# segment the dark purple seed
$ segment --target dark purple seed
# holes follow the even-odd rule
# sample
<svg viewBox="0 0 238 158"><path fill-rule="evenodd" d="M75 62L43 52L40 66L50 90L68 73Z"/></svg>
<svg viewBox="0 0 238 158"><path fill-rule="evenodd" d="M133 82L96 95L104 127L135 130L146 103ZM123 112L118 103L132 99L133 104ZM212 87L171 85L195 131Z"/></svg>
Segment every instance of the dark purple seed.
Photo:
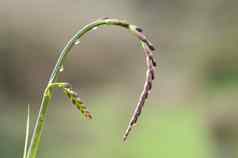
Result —
<svg viewBox="0 0 238 158"><path fill-rule="evenodd" d="M141 113L141 109L139 111L138 110L136 114L138 117Z"/></svg>
<svg viewBox="0 0 238 158"><path fill-rule="evenodd" d="M148 90L151 90L152 86L152 83L150 82L148 82Z"/></svg>
<svg viewBox="0 0 238 158"><path fill-rule="evenodd" d="M148 46L151 51L154 51L155 49L155 47L150 43L148 43Z"/></svg>
<svg viewBox="0 0 238 158"><path fill-rule="evenodd" d="M146 100L148 97L148 93L144 93L146 94L144 96Z"/></svg>
<svg viewBox="0 0 238 158"><path fill-rule="evenodd" d="M130 126L132 126L136 123L137 119L135 118L130 124ZM130 128L130 130L131 130L131 129Z"/></svg>
<svg viewBox="0 0 238 158"><path fill-rule="evenodd" d="M141 36L140 36L140 40L147 44L148 46L148 42L146 38L147 37Z"/></svg>
<svg viewBox="0 0 238 158"><path fill-rule="evenodd" d="M152 71L150 71L151 77L153 81L155 78L154 72Z"/></svg>
<svg viewBox="0 0 238 158"><path fill-rule="evenodd" d="M157 65L155 61L153 60L152 59L152 63L155 68Z"/></svg>
<svg viewBox="0 0 238 158"><path fill-rule="evenodd" d="M136 27L136 30L139 32L143 32L143 29L142 29L138 27Z"/></svg>
<svg viewBox="0 0 238 158"><path fill-rule="evenodd" d="M153 57L154 56L149 56L149 57L151 61L153 66L156 67L157 64L156 63Z"/></svg>
<svg viewBox="0 0 238 158"><path fill-rule="evenodd" d="M137 115L131 124L132 127L134 124L136 124L137 120L138 120L138 116Z"/></svg>

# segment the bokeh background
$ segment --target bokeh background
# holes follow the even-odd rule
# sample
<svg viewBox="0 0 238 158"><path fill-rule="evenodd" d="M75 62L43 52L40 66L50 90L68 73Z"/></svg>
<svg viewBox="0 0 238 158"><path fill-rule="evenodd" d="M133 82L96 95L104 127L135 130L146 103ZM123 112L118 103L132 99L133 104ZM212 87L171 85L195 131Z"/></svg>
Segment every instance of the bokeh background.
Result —
<svg viewBox="0 0 238 158"><path fill-rule="evenodd" d="M95 157L156 158L160 157L167 158L238 158L238 110L237 106L238 100L238 17L238 1L232 0L124 0L117 1L98 0L69 0L65 1L51 0L24 0L20 1L12 0L0 0L0 99L0 158L14 158L21 157L23 149L27 104L30 104L31 112L31 125L32 129L38 111L42 93L61 49L74 32L86 24L101 17L113 17L127 20L143 28L156 47L155 55L159 65L152 92L137 126L133 131L126 143L122 143L122 135L142 89L145 72L144 58L143 53L134 37L125 30L117 27L102 28L92 32L82 39L80 44L75 47L67 59L64 71L61 75L60 80L70 82L79 93L94 115L94 119L90 121L85 121L77 110L71 105L69 100L59 91L57 91L50 105L46 126L43 135L39 156L46 158L55 157L59 158L72 157L90 158Z"/></svg>

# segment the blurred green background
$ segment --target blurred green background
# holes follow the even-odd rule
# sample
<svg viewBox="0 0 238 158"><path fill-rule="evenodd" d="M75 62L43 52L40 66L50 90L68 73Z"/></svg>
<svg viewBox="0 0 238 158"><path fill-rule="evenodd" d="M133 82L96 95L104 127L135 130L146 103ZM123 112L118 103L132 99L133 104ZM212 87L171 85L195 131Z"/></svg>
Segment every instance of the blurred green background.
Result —
<svg viewBox="0 0 238 158"><path fill-rule="evenodd" d="M237 158L238 140L238 52L238 9L237 11L238 1L232 0L123 0L119 1L95 0L88 1L76 0L61 1L51 0L34 1L30 0L15 1L11 0L6 1L0 0L0 35L1 39L0 46L0 151L0 158L21 158L24 144L24 136L27 104L31 104L31 125L32 129L38 111L42 93L61 49L72 34L84 25L101 17L111 17L125 19L143 28L156 47L155 55L159 65L156 78L151 95L146 103L144 110L137 126L132 132L127 142L122 143L122 136L143 86L145 70L143 53L134 37L121 28L114 27L99 29L87 35L68 57L65 66L65 70L59 80L70 82L93 113L94 119L86 122L79 113L62 93L57 91L50 105L46 126L43 135L39 157L46 158L55 157L59 158L72 157L90 158L95 157L156 158L160 157L167 158Z"/></svg>

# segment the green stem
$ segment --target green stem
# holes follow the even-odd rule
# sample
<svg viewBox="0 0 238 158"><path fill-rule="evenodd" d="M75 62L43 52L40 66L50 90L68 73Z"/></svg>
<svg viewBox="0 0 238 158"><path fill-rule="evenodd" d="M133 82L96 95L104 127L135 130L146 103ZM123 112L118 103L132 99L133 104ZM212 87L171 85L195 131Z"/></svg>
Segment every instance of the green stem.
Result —
<svg viewBox="0 0 238 158"><path fill-rule="evenodd" d="M110 19L106 18L104 19L100 19L85 26L81 29L68 41L66 45L60 53L60 55L54 68L49 79L48 84L46 87L47 90L45 90L43 96L40 108L35 125L32 136L31 141L27 154L27 158L36 158L37 156L38 151L40 143L42 132L45 124L47 111L48 110L48 106L52 96L52 89L48 89L48 86L55 82L57 82L57 79L61 71L60 70L63 65L67 55L80 38L88 32L100 26L107 25L115 25L123 27L129 30L133 33L142 41L146 43L149 47L153 47L151 43L141 34L140 35L137 29L138 29L135 25L131 25L125 21L123 21L115 19Z"/></svg>

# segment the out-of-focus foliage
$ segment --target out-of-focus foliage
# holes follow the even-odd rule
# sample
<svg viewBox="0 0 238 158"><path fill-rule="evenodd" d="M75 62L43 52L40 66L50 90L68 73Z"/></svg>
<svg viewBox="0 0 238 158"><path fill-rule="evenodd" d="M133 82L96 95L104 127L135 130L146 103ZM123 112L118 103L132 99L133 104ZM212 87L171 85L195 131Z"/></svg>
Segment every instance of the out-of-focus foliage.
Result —
<svg viewBox="0 0 238 158"><path fill-rule="evenodd" d="M49 117L42 144L40 155L40 157L79 157L77 156L86 157L136 157L143 158L148 156L151 157L175 157L173 156L188 158L193 157L198 158L200 157L209 158L211 155L212 144L209 140L209 134L200 120L202 118L195 112L187 109L173 110L172 109L168 110L162 108L158 109L151 107L151 110L146 110L143 118L135 130L126 143L123 143L122 136L126 124L128 120L126 118L129 112L121 108L116 108L116 106L120 106L119 99L114 97L112 101L105 100L95 101L91 102L99 105L93 109L95 113L95 119L88 121L83 121L78 112L70 108L64 109L62 104L60 108L54 108L57 110L50 110ZM17 135L24 135L24 131L21 131L21 126L17 127L11 126L7 129L7 126L3 126L7 130L13 131L7 135L10 137L2 138L9 143L2 144L0 149L2 156L17 157L22 152L21 148L12 152L9 146L15 147L17 145L7 140ZM19 114L17 117L13 115L7 122L15 122L19 124L24 124ZM111 107L105 107L105 104L115 104ZM20 145L24 138L21 137L18 144ZM15 109L10 111L12 112L16 111ZM21 110L20 114L24 114ZM117 104L113 102L118 101ZM2 115L1 119L5 117ZM55 114L53 118L52 114Z"/></svg>
<svg viewBox="0 0 238 158"><path fill-rule="evenodd" d="M49 0L33 1L27 0L19 1L7 0L9 1L0 0L0 40L0 121L1 125L0 132L0 157L14 158L22 155L24 144L24 135L25 115L28 103L31 103L32 113L36 114L38 110L42 92L61 48L73 33L85 24L100 17L108 16L124 19L143 27L150 38L157 48L156 57L159 62L158 77L155 81L155 87L138 126L126 144L122 144L121 137L144 80L144 60L141 50L133 38L127 32L117 28L100 29L88 35L72 52L65 65L65 71L61 77L62 81L67 80L80 90L80 95L96 117L91 121L84 121L77 110L70 108L64 104L70 104L60 93L54 96L54 100L51 104L46 130L44 131L42 147L40 151L41 157L161 157L236 157L238 133L237 125L238 65L238 47L237 43L238 39L237 1L213 0L173 0L153 0L89 1L59 1Z"/></svg>

